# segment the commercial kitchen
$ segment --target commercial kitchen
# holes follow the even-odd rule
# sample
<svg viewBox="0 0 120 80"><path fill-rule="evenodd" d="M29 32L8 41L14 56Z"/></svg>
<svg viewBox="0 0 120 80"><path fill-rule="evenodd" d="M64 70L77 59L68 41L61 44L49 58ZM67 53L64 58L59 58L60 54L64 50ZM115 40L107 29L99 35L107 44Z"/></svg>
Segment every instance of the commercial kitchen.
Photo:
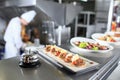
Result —
<svg viewBox="0 0 120 80"><path fill-rule="evenodd" d="M120 17L120 0L0 0L0 80L119 80L120 78L119 73L120 75ZM12 20L11 19L15 17L20 17L25 13L28 17L24 16L28 21L30 17L34 19L26 26L24 31L21 27L20 37L22 33L23 34L27 34L29 38L25 36L25 40L22 39L25 45L21 47L19 52L17 55L7 58L5 57L6 53L6 44L8 43L5 38L5 35L9 28L9 24ZM8 36L16 34L17 30L13 30L13 33L6 34ZM26 12L33 11L34 13L34 17ZM12 55L12 52L8 52L10 56ZM17 45L21 45L18 42ZM14 28L10 28L11 30ZM17 27L19 26L14 26Z"/></svg>

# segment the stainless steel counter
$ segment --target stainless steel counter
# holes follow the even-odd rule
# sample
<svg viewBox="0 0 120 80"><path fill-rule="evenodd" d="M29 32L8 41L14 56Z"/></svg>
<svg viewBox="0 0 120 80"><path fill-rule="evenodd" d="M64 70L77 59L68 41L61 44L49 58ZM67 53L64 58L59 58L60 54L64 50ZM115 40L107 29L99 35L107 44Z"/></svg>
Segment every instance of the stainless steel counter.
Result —
<svg viewBox="0 0 120 80"><path fill-rule="evenodd" d="M19 67L19 56L17 57L12 58L4 60L1 60L0 63L0 80L86 80L90 79L91 80L106 79L106 74L108 77L111 71L112 73L112 71L117 65L119 57L119 48L116 48L112 51L113 55L109 57L95 57L83 56L86 57L90 59L100 63L100 65L98 69L99 70L95 70L88 72L80 74L82 73L78 73L76 74L70 73L70 72L66 70L56 66L41 57L40 56L40 60L41 64L40 67L36 68L23 68ZM62 47L69 50L71 48L70 44L69 46L64 44L64 45L60 46Z"/></svg>

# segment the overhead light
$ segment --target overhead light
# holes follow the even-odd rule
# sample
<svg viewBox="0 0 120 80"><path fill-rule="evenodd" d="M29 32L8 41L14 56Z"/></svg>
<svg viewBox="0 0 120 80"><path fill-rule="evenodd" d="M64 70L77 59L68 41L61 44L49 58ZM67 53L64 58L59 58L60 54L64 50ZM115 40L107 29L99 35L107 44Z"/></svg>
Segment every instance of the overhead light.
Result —
<svg viewBox="0 0 120 80"><path fill-rule="evenodd" d="M74 7L77 3L75 0L73 3Z"/></svg>
<svg viewBox="0 0 120 80"><path fill-rule="evenodd" d="M59 0L60 5L62 2L62 0Z"/></svg>
<svg viewBox="0 0 120 80"><path fill-rule="evenodd" d="M80 0L86 2L89 0Z"/></svg>

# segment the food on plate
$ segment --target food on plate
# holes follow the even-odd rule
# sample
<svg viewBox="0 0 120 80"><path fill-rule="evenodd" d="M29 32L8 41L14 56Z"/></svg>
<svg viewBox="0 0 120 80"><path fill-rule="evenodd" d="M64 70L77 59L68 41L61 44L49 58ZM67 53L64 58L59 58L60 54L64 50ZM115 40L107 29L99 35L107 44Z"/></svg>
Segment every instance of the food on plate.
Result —
<svg viewBox="0 0 120 80"><path fill-rule="evenodd" d="M64 58L65 62L71 62L71 59L73 55L72 53L68 53L65 58L65 60Z"/></svg>
<svg viewBox="0 0 120 80"><path fill-rule="evenodd" d="M79 47L82 48L86 48L88 44L87 42L80 42Z"/></svg>
<svg viewBox="0 0 120 80"><path fill-rule="evenodd" d="M97 39L109 42L116 42L116 40L110 35L107 35L100 37Z"/></svg>
<svg viewBox="0 0 120 80"><path fill-rule="evenodd" d="M54 55L56 53L57 49L56 50L55 46L51 46L51 50L50 50Z"/></svg>
<svg viewBox="0 0 120 80"><path fill-rule="evenodd" d="M78 54L75 54L72 58L72 64L76 66L81 66L85 64L84 60L80 58Z"/></svg>
<svg viewBox="0 0 120 80"><path fill-rule="evenodd" d="M114 37L120 37L120 33L114 33Z"/></svg>
<svg viewBox="0 0 120 80"><path fill-rule="evenodd" d="M61 48L54 45L46 45L45 50L47 53L51 53L49 54L56 56L54 57L58 57L58 58L63 60L64 62L69 63L75 66L81 66L85 65L85 61L81 58L80 57L78 54L73 54Z"/></svg>
<svg viewBox="0 0 120 80"><path fill-rule="evenodd" d="M65 50L61 50L60 55L59 53L59 57L64 59L66 57L67 53L67 51Z"/></svg>
<svg viewBox="0 0 120 80"><path fill-rule="evenodd" d="M93 43L87 42L81 41L83 42L77 41L72 43L74 43L74 44L80 48L92 50L108 50L109 48L107 46L101 45L98 43ZM76 44L77 43L79 44Z"/></svg>
<svg viewBox="0 0 120 80"><path fill-rule="evenodd" d="M56 51L55 56L59 56L61 52L61 49L56 49Z"/></svg>
<svg viewBox="0 0 120 80"><path fill-rule="evenodd" d="M50 45L46 45L46 49L45 47L46 52L49 52L50 51L52 46Z"/></svg>
<svg viewBox="0 0 120 80"><path fill-rule="evenodd" d="M80 42L81 41L77 41L73 43L76 45L79 46Z"/></svg>
<svg viewBox="0 0 120 80"><path fill-rule="evenodd" d="M120 27L117 27L116 30L116 32L120 32Z"/></svg>

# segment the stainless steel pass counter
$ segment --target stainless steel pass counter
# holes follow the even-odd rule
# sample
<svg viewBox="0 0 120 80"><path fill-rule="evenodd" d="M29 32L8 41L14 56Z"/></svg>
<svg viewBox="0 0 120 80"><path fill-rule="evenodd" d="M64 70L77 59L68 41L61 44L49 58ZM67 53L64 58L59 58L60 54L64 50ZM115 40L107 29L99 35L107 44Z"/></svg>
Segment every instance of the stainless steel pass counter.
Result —
<svg viewBox="0 0 120 80"><path fill-rule="evenodd" d="M93 70L88 72L78 73L75 74L70 72L69 71L64 69L65 68L61 68L51 63L47 60L43 58L40 55L40 60L41 64L40 67L36 68L23 68L19 67L19 57L9 58L11 59L1 60L0 63L0 80L93 80L106 79L114 69L117 65L119 58L119 54L120 56L119 50L120 48L117 48L117 47L112 51L111 52L111 56L104 57L103 55L102 57L96 56L83 56L85 57L92 60L97 62L100 63L100 67L99 65L98 69ZM65 45L59 46L68 50L69 50L73 47L72 46L67 44L63 44Z"/></svg>

